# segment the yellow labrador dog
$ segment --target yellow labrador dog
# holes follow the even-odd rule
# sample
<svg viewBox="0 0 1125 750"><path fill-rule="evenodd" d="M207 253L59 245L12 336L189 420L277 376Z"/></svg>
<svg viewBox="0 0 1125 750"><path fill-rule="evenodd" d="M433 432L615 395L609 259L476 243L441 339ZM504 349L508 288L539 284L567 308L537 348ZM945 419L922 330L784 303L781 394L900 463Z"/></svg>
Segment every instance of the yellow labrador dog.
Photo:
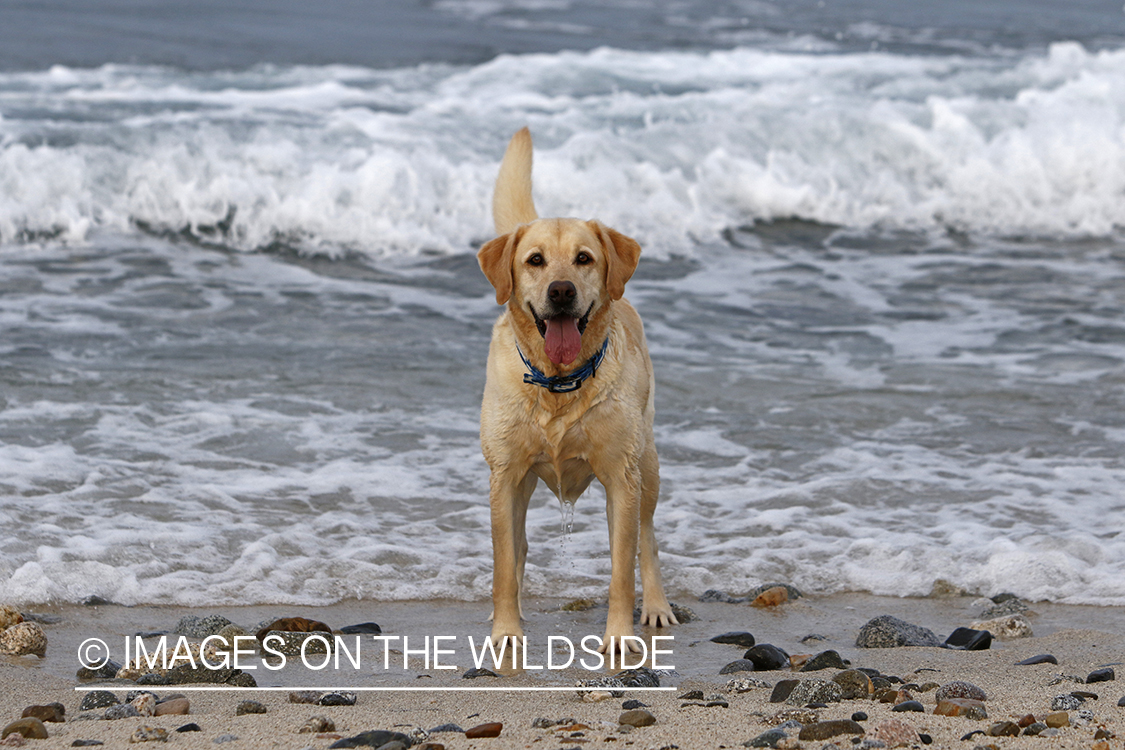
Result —
<svg viewBox="0 0 1125 750"><path fill-rule="evenodd" d="M494 564L492 641L522 637L520 595L527 551L525 523L530 496L541 478L563 503L573 503L595 477L605 486L612 566L607 623L601 650L637 651L639 647L620 638L633 635L635 564L639 552L643 597L641 624L662 627L678 623L663 592L653 521L659 490L659 466L653 438L654 378L641 320L633 307L621 296L640 259L638 242L593 220L538 219L531 192L532 140L526 127L513 136L502 161L493 199L493 216L498 237L485 244L478 253L479 266L495 289L497 303L507 307L493 328L481 417L481 448L490 467L490 503Z"/></svg>

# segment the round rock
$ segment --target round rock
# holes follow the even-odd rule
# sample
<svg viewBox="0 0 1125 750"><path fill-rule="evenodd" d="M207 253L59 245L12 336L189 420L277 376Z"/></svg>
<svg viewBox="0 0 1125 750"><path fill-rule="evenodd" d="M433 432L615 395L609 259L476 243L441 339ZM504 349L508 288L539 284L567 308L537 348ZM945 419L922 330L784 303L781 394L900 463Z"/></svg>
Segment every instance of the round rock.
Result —
<svg viewBox="0 0 1125 750"><path fill-rule="evenodd" d="M965 698L980 701L986 701L987 697L984 691L971 683L963 681L953 681L938 688L935 693L935 700L940 701L950 699L954 699Z"/></svg>
<svg viewBox="0 0 1125 750"><path fill-rule="evenodd" d="M743 658L752 662L756 671L771 671L789 668L789 654L783 650L771 644L758 644L746 651Z"/></svg>
<svg viewBox="0 0 1125 750"><path fill-rule="evenodd" d="M24 717L8 724L0 732L0 739L5 738L12 734L18 734L27 739L48 739L48 734L47 729L42 721L34 717Z"/></svg>
<svg viewBox="0 0 1125 750"><path fill-rule="evenodd" d="M871 620L860 629L855 646L862 648L889 648L909 646L943 647L942 641L929 629L911 624L889 615L882 615Z"/></svg>
<svg viewBox="0 0 1125 750"><path fill-rule="evenodd" d="M618 724L636 727L641 727L653 725L657 721L655 715L644 709L633 709L623 712L618 719Z"/></svg>

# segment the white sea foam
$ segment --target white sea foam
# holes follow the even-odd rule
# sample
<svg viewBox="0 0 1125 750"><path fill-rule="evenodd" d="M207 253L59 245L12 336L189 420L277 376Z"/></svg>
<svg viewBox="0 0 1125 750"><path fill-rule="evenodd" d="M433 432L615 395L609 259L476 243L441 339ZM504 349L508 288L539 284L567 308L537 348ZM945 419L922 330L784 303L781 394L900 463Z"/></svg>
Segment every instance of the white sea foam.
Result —
<svg viewBox="0 0 1125 750"><path fill-rule="evenodd" d="M281 242L312 250L412 254L424 249L460 251L489 232L487 201L506 135L529 123L538 139L536 176L543 213L600 217L643 238L654 253L683 252L695 240L710 240L725 228L763 219L796 217L854 227L953 228L977 232L1031 235L1107 235L1125 226L1125 52L1059 43L1044 54L944 57L739 49L706 53L596 51L498 58L470 69L433 65L384 72L342 67L263 69L242 73L196 74L127 67L2 74L0 85L0 241L48 235L81 242L97 228L183 230L246 250Z"/></svg>

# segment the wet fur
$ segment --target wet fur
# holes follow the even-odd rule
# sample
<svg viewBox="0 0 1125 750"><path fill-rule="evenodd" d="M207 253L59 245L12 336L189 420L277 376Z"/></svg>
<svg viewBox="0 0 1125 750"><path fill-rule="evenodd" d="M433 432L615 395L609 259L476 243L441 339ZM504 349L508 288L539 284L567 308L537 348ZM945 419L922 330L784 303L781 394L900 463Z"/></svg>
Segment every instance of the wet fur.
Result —
<svg viewBox="0 0 1125 750"><path fill-rule="evenodd" d="M531 192L532 140L526 128L514 135L503 158L492 202L497 238L485 244L477 254L481 269L495 288L497 304L507 305L493 329L481 415L481 445L490 469L490 503L494 564L492 641L522 637L520 594L527 551L525 524L529 498L541 478L563 502L573 503L596 477L606 489L612 570L603 651L612 636L618 648L621 636L632 635L636 562L639 556L643 594L641 624L661 627L676 624L662 587L653 522L659 491L659 467L653 437L653 373L640 317L621 295L639 260L640 247L634 240L595 221L538 218ZM590 309L578 356L571 364L557 365L547 357L536 317L548 308L547 291L552 281L570 281L576 292L575 310ZM523 382L525 368L516 347L547 377L570 372L592 358L608 336L607 354L596 374L573 393L557 394Z"/></svg>

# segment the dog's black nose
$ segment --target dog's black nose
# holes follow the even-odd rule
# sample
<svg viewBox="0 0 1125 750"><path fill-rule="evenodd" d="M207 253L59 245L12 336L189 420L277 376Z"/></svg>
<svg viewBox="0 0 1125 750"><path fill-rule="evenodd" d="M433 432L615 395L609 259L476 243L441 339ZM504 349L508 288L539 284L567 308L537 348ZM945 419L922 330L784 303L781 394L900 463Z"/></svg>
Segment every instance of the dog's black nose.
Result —
<svg viewBox="0 0 1125 750"><path fill-rule="evenodd" d="M550 301L558 305L565 305L575 298L576 294L576 289L573 283L569 281L554 281L549 284L547 295Z"/></svg>

